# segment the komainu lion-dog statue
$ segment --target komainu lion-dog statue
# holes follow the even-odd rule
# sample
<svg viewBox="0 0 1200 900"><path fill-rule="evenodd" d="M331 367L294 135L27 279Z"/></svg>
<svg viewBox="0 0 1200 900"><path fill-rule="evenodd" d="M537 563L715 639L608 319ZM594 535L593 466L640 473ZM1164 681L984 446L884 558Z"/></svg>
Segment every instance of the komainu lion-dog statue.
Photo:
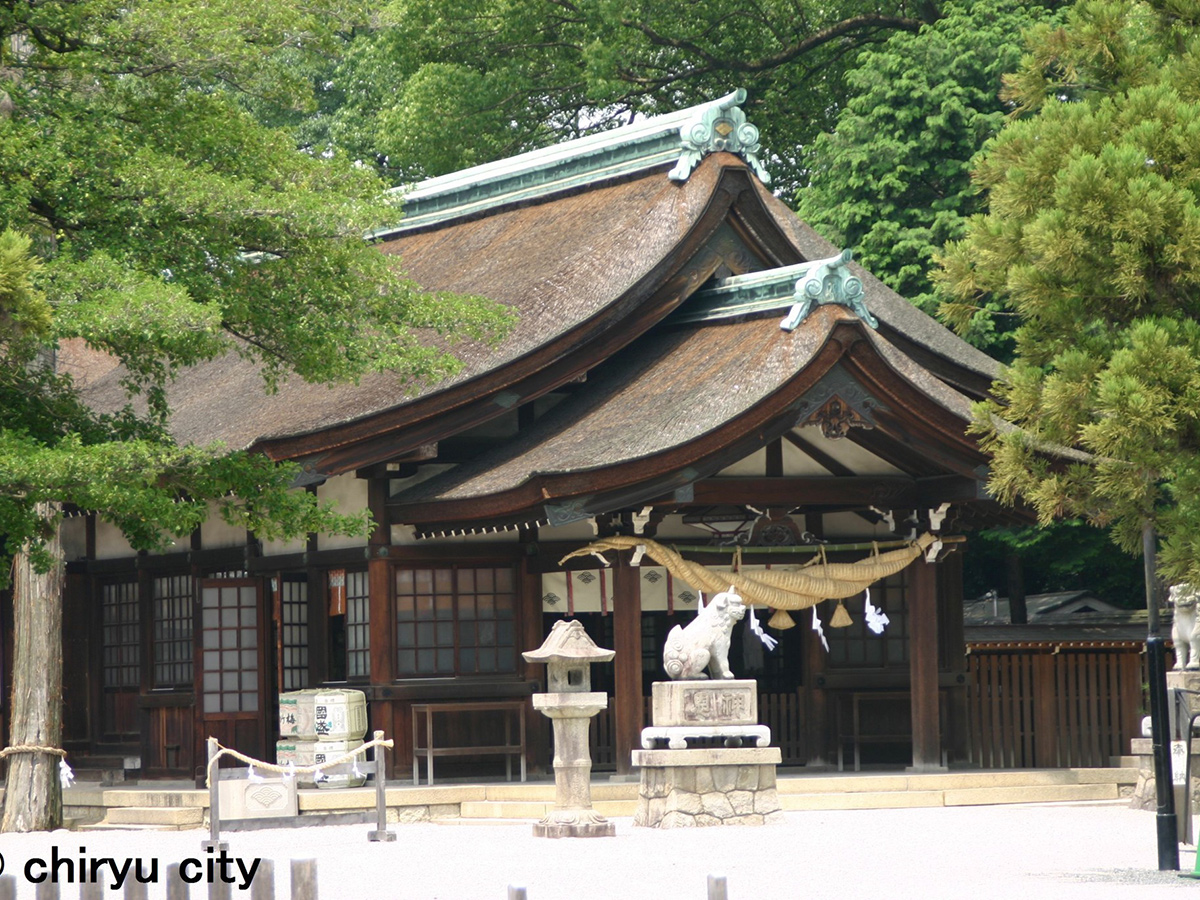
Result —
<svg viewBox="0 0 1200 900"><path fill-rule="evenodd" d="M741 597L731 590L727 592L718 593L699 612L696 618L684 626L676 625L668 634L663 657L665 672L673 680L704 679L710 677L705 672L706 667L714 678L731 679L735 677L729 668L728 659L731 632L734 624L745 616L745 607Z"/></svg>
<svg viewBox="0 0 1200 900"><path fill-rule="evenodd" d="M1169 591L1169 601L1174 609L1174 618L1172 633L1176 659L1174 669L1200 670L1200 624L1197 613L1197 602L1200 598L1200 591L1192 584L1179 584L1171 587Z"/></svg>

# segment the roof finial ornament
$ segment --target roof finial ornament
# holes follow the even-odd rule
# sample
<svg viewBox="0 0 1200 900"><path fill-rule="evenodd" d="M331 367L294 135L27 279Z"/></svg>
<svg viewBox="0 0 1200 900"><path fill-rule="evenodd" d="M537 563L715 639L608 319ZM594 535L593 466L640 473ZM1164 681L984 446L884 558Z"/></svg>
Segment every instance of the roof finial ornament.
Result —
<svg viewBox="0 0 1200 900"><path fill-rule="evenodd" d="M691 172L707 152L726 151L741 155L764 184L770 183L770 177L758 159L757 154L760 150L758 129L746 120L745 114L738 106L746 100L746 90L740 89L702 108L696 117L682 126L679 130L682 152L675 166L668 174L669 179L683 182L687 180Z"/></svg>
<svg viewBox="0 0 1200 900"><path fill-rule="evenodd" d="M878 321L866 307L862 281L851 274L847 265L853 257L852 251L846 248L839 256L819 261L796 282L794 296L795 302L788 314L780 323L781 329L790 332L796 328L816 306L832 303L848 307L872 328L878 329Z"/></svg>

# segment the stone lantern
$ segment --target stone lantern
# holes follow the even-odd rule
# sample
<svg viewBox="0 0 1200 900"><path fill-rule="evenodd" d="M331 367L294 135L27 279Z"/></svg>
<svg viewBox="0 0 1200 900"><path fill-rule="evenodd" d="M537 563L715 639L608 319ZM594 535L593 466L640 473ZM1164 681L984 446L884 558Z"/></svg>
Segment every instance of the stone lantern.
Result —
<svg viewBox="0 0 1200 900"><path fill-rule="evenodd" d="M616 652L597 647L578 620L558 620L541 647L522 655L527 662L547 664L547 692L532 695L533 706L552 720L555 749L553 764L556 784L556 805L542 821L534 825L533 835L547 837L586 837L615 835L615 825L592 809L590 791L591 758L589 744L589 719L608 706L606 693L591 691L590 667L593 662L610 662Z"/></svg>

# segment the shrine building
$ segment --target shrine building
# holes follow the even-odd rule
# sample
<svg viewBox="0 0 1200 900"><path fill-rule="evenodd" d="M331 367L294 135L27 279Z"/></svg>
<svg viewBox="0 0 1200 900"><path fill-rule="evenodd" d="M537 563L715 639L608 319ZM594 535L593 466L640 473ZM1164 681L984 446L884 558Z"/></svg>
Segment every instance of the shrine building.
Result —
<svg viewBox="0 0 1200 900"><path fill-rule="evenodd" d="M972 403L986 396L998 365L893 292L801 221L772 192L739 95L423 182L404 195L404 218L368 236L425 289L485 296L514 310L517 324L502 342L456 344L464 368L453 377L416 388L384 373L334 388L291 380L269 395L254 365L233 354L182 372L169 391L175 438L300 462L303 488L349 513L369 509L377 525L368 537L264 542L214 517L166 553L135 554L113 525L84 514L63 523L69 562L65 615L64 743L72 757L122 755L146 777L195 775L209 734L253 757L273 759L278 692L327 686L359 688L367 694L370 726L395 738L394 770L411 773L413 709L434 718L437 747L461 752L438 759L439 775L499 777L512 758L469 748L511 746L524 719L525 760L533 772L548 767L549 729L527 700L545 669L522 661L561 617L576 617L615 661L592 666L592 688L611 695L592 738L596 767L628 772L668 630L694 616L700 591L651 552L655 546L716 572L785 572L807 563L868 561L924 537L913 561L869 587L873 629L863 592L779 611L760 604L747 613L780 643L770 651L745 624L734 631L733 671L758 680L762 715L790 767L893 766L932 770L966 758L968 737L961 550L970 531L1013 521L986 493L987 458L967 433ZM122 401L115 372L93 385L90 400L101 407ZM564 558L601 538L628 537L632 548Z"/></svg>

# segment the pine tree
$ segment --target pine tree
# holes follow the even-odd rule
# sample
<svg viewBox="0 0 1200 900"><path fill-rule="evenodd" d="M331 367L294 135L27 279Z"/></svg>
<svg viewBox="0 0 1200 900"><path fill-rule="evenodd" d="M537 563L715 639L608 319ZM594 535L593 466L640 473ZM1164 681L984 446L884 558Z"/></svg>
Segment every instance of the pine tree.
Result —
<svg viewBox="0 0 1200 900"><path fill-rule="evenodd" d="M1064 515L1111 527L1115 540L1128 551L1139 552L1143 525L1153 524L1162 538L1160 569L1168 579L1200 581L1200 208L1200 4L1186 0L1080 0L1061 27L1040 27L1018 72L1008 80L1006 94L1018 113L986 149L975 169L976 184L987 193L989 212L972 218L965 239L947 249L939 279L952 297L947 310L961 325L986 298L999 298L1022 317L1016 336L1016 358L997 387L1000 402L979 408L977 427L994 458L991 488L1005 500L1022 498L1035 507L1044 523Z"/></svg>

